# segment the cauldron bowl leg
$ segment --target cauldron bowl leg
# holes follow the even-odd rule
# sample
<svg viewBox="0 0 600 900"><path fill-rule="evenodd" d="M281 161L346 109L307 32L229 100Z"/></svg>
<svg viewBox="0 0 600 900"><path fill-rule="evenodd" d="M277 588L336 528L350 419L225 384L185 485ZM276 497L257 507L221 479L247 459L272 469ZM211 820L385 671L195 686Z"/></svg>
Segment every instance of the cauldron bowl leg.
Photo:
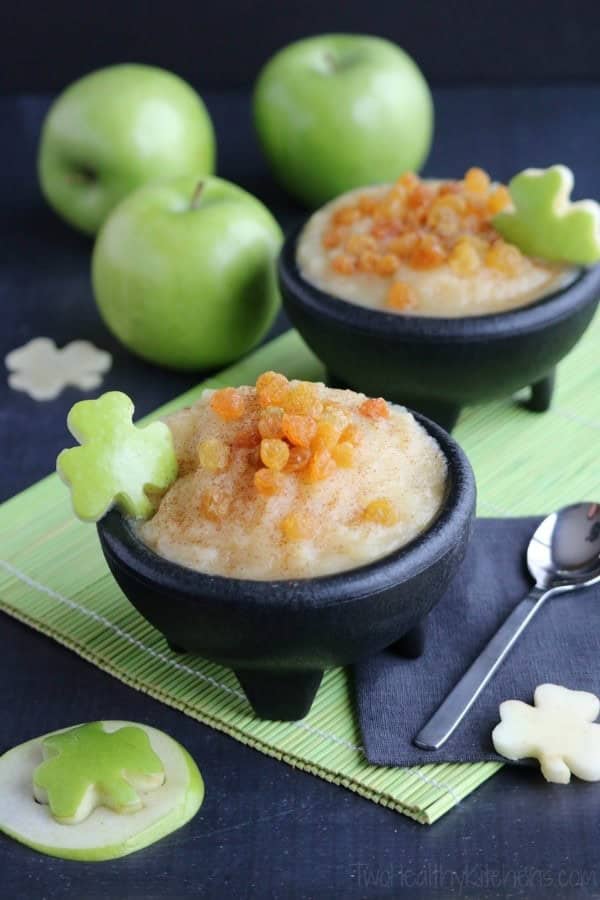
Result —
<svg viewBox="0 0 600 900"><path fill-rule="evenodd" d="M261 719L284 721L294 721L304 718L310 710L323 676L323 672L319 670L299 671L265 671L249 669L236 669L235 673L242 688L256 715Z"/></svg>

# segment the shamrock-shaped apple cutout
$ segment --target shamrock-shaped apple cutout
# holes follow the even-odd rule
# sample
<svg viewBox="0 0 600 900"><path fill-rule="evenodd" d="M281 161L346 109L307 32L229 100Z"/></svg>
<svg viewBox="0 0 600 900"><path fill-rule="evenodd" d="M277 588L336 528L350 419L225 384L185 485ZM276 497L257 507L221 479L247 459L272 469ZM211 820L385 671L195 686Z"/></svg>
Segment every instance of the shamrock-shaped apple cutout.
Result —
<svg viewBox="0 0 600 900"><path fill-rule="evenodd" d="M41 803L47 803L55 820L64 824L74 824L85 820L97 806L105 806L119 813L137 812L144 805L140 794L159 788L164 783L164 769L161 761L152 748L147 734L140 727L128 726L111 733L103 730L101 722L93 722L48 737L42 741L44 760L33 774L34 798Z"/></svg>
<svg viewBox="0 0 600 900"><path fill-rule="evenodd" d="M548 260L583 265L593 264L600 260L600 206L593 200L569 201L574 182L572 170L562 165L555 165L547 169L527 169L513 177L509 184L513 208L499 213L492 220L494 227L506 240L520 248L523 253Z"/></svg>
<svg viewBox="0 0 600 900"><path fill-rule="evenodd" d="M177 477L177 465L171 432L166 423L156 422L141 429L132 423L134 406L130 398L122 392L108 392L96 400L80 401L71 408L67 421L69 430L82 446L63 450L57 458L57 471L61 478L71 489L74 512L83 521L98 521L115 502L126 514L138 518L149 518L155 509L146 493L147 489L164 491Z"/></svg>
<svg viewBox="0 0 600 900"><path fill-rule="evenodd" d="M541 765L541 770L547 781L565 784L570 782L571 773L586 781L600 781L600 724L594 723L600 712L600 700L591 693L571 690L555 684L544 684L537 687L534 696L534 706L515 700L505 701L500 706L500 722L492 732L492 741L497 752L508 759L537 758Z"/></svg>
<svg viewBox="0 0 600 900"><path fill-rule="evenodd" d="M204 788L199 770L185 749L165 733L146 725L119 721L104 721L81 725L28 741L0 756L0 831L41 852L69 859L94 861L117 858L143 848L181 827L193 817L203 802Z"/></svg>
<svg viewBox="0 0 600 900"><path fill-rule="evenodd" d="M75 387L84 390L92 390L101 384L103 376L111 367L112 359L110 354L95 347L92 343L82 340L73 341L59 350L53 340L45 337L39 337L12 351L5 358L5 363L10 372L8 381L11 388L27 393L32 399L43 401L55 399L66 387Z"/></svg>

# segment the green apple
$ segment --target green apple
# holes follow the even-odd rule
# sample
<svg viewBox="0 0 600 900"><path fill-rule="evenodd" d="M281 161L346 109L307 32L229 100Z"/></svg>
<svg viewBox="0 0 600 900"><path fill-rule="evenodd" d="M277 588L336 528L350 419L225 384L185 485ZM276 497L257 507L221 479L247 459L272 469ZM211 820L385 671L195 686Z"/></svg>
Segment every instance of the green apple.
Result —
<svg viewBox="0 0 600 900"><path fill-rule="evenodd" d="M214 169L215 143L212 123L202 100L188 84L170 72L146 65L124 64L95 71L72 84L53 103L44 122L39 150L38 167L41 188L50 205L71 224L87 233L95 234L110 211L132 190L151 180L190 173L210 174Z"/></svg>
<svg viewBox="0 0 600 900"><path fill-rule="evenodd" d="M280 304L274 263L283 238L279 226L265 206L252 195L233 184L215 177L184 176L161 183L146 185L129 196L112 212L98 235L92 258L92 279L96 301L108 327L126 347L147 360L167 367L190 370L220 366L241 356L261 340L271 324Z"/></svg>
<svg viewBox="0 0 600 900"><path fill-rule="evenodd" d="M163 768L164 776L162 785L144 793L141 808L134 811L117 812L102 805L67 824L52 815L46 801L39 802L40 793L35 784L35 771L44 758L44 742L50 735L31 740L8 751L0 757L0 831L35 850L52 856L83 861L98 861L118 858L146 847L186 824L198 811L204 799L204 783L195 762L181 745L165 733L145 724L117 721L101 722L103 730L110 733L122 728L133 728L144 731ZM87 802L96 794L89 790L84 797ZM105 763L106 759L98 757L98 762Z"/></svg>
<svg viewBox="0 0 600 900"><path fill-rule="evenodd" d="M433 127L433 104L427 83L413 60L397 45L376 37L345 34L332 34L305 39L285 47L268 62L259 75L254 92L254 118L259 137L275 176L288 191L310 207L315 207L350 189L368 184L392 181L407 170L419 171L429 151Z"/></svg>

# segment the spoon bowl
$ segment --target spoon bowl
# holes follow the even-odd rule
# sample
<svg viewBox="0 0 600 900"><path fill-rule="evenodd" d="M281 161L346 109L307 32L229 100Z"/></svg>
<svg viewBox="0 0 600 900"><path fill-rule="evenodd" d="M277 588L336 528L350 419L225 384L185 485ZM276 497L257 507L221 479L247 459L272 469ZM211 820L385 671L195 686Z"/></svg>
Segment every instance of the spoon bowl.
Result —
<svg viewBox="0 0 600 900"><path fill-rule="evenodd" d="M585 502L568 506L546 517L536 530L530 542L527 553L528 568L537 585L562 591L571 590L600 580L600 504Z"/></svg>

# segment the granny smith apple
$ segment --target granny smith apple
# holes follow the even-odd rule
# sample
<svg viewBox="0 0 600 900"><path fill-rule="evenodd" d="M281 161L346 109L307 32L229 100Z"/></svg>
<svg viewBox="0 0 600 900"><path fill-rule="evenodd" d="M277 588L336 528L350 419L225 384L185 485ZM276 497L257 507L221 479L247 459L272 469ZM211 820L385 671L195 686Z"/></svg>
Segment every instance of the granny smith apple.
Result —
<svg viewBox="0 0 600 900"><path fill-rule="evenodd" d="M44 122L39 150L38 167L42 190L51 206L72 225L93 235L115 205L132 190L151 180L190 173L211 174L214 168L215 140L211 120L201 98L188 84L170 72L146 65L124 64L95 71L72 84L53 103Z"/></svg>
<svg viewBox="0 0 600 900"><path fill-rule="evenodd" d="M172 368L191 370L219 366L238 358L262 339L280 306L274 263L282 240L281 229L265 206L245 190L216 177L187 176L141 187L118 205L101 229L94 248L92 263L92 280L96 300L106 324L128 349L149 361Z"/></svg>
<svg viewBox="0 0 600 900"><path fill-rule="evenodd" d="M259 137L275 176L288 191L310 207L315 207L348 190L367 184L392 181L406 170L419 170L429 152L433 129L433 104L427 83L413 60L397 45L376 37L345 34L333 34L304 39L282 49L268 62L259 75L254 92L254 118Z"/></svg>

